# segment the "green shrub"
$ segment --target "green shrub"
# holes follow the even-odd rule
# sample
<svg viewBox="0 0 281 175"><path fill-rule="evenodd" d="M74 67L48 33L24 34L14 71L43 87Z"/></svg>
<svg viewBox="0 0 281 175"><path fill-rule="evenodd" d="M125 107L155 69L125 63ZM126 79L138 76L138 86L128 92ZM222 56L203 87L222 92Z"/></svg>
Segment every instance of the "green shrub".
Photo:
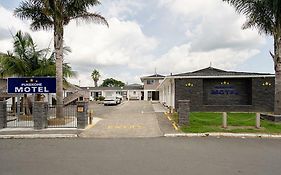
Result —
<svg viewBox="0 0 281 175"><path fill-rule="evenodd" d="M101 96L99 97L99 101L104 101L105 97Z"/></svg>

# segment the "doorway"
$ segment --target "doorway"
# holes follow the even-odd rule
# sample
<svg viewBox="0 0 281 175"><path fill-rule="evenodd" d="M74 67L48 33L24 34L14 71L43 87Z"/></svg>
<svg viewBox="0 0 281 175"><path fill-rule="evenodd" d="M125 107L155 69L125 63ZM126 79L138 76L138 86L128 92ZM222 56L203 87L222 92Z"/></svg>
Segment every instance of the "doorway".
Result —
<svg viewBox="0 0 281 175"><path fill-rule="evenodd" d="M152 100L155 101L159 101L159 91L152 91Z"/></svg>

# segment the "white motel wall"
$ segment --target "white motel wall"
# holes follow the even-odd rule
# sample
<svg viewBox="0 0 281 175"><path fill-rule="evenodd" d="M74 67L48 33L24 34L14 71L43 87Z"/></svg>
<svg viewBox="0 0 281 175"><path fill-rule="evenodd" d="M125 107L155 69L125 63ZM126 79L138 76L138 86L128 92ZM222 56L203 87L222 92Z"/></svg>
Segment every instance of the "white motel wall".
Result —
<svg viewBox="0 0 281 175"><path fill-rule="evenodd" d="M159 90L159 102L168 107L176 108L175 107L175 83L174 79L169 79L171 78L166 77L162 83L158 86L157 90Z"/></svg>

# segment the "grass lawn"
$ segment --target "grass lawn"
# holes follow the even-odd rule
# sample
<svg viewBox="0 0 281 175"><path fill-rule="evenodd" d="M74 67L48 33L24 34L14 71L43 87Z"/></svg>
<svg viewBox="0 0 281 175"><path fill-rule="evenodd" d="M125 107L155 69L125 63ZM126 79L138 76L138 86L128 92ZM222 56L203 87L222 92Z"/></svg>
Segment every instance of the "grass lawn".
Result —
<svg viewBox="0 0 281 175"><path fill-rule="evenodd" d="M185 126L181 127L181 131L188 133L195 133L216 132L220 132L243 133L264 133L277 134L281 134L281 123L276 123L264 120L261 120L261 128L256 130L255 125L255 113L228 113L228 128L225 129L221 127L222 125L222 113L214 113L196 112L192 112L190 115L190 126ZM171 116L176 122L178 117L177 114Z"/></svg>

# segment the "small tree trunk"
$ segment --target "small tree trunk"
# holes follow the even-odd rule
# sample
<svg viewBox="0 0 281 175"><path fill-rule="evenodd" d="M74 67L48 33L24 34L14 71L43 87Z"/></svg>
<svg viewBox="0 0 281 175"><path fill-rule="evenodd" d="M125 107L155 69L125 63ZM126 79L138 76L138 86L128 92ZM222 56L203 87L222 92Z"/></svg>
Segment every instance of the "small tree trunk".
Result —
<svg viewBox="0 0 281 175"><path fill-rule="evenodd" d="M16 108L15 97L12 97L12 111L15 115L16 111Z"/></svg>
<svg viewBox="0 0 281 175"><path fill-rule="evenodd" d="M277 115L281 115L281 35L277 37L275 39L276 46L275 44L275 100L274 113Z"/></svg>
<svg viewBox="0 0 281 175"><path fill-rule="evenodd" d="M35 101L42 101L42 94L36 94Z"/></svg>
<svg viewBox="0 0 281 175"><path fill-rule="evenodd" d="M24 114L27 115L28 113L28 107L27 94L24 94L23 100L23 104Z"/></svg>
<svg viewBox="0 0 281 175"><path fill-rule="evenodd" d="M98 87L97 80L95 80L94 83L95 83L95 87Z"/></svg>
<svg viewBox="0 0 281 175"><path fill-rule="evenodd" d="M63 103L63 65L62 67L63 61L63 24L60 20L59 22L55 22L54 31L54 44L56 60L56 101L57 99L56 108L56 116L57 118L61 118L64 117L63 108L64 104Z"/></svg>

